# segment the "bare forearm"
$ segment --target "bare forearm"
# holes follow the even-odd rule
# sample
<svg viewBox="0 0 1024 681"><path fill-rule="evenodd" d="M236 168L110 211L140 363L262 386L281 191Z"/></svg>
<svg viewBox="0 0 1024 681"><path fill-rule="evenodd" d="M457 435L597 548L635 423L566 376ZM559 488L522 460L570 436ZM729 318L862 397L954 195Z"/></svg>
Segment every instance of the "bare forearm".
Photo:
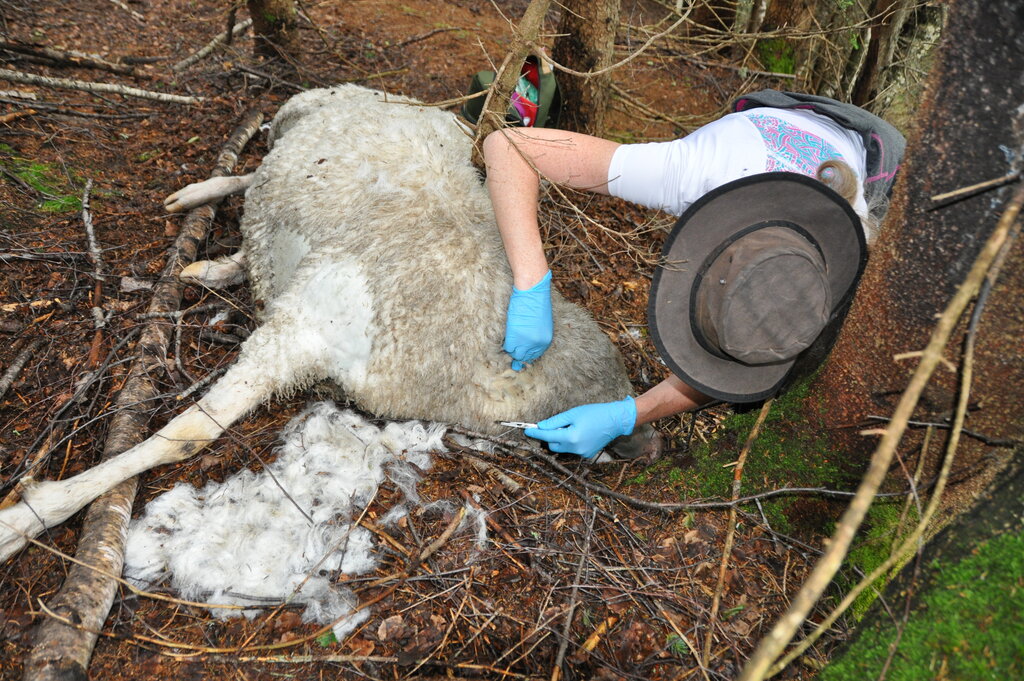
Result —
<svg viewBox="0 0 1024 681"><path fill-rule="evenodd" d="M539 177L522 156L502 134L490 136L485 142L485 156L487 168L487 187L497 220L498 227L513 275L513 284L521 290L529 289L545 275L548 268L537 221Z"/></svg>
<svg viewBox="0 0 1024 681"><path fill-rule="evenodd" d="M619 144L604 139L552 129L503 129L489 135L483 147L487 173L487 185L498 226L513 274L515 287L522 289L530 288L545 275L548 269L537 221L539 182L541 176L553 182L573 188L607 194L607 173L611 158Z"/></svg>
<svg viewBox="0 0 1024 681"><path fill-rule="evenodd" d="M662 418L697 408L710 401L710 398L689 386L676 376L672 375L640 396L636 398L637 418L636 424L639 425L652 422Z"/></svg>

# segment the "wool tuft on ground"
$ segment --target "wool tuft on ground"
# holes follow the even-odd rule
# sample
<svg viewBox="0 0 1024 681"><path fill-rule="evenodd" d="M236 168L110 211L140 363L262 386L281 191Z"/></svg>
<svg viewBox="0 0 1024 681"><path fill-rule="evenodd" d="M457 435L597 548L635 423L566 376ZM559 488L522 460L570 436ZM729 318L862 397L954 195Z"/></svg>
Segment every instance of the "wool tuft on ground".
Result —
<svg viewBox="0 0 1024 681"><path fill-rule="evenodd" d="M333 625L339 641L369 616L368 608L354 613L358 600L351 591L332 582L335 574L359 575L375 569L378 562L371 533L352 523L387 478L403 492L404 501L386 514L385 522L394 523L420 501L416 488L421 471L431 468L431 451L444 451L442 424L425 425L420 422L390 423L381 429L351 411L338 409L333 403L323 402L311 406L287 424L277 459L258 474L244 469L223 483L209 482L201 490L182 482L148 504L143 515L131 524L126 547L125 576L144 588L169 578L171 587L186 599L216 605L271 607L283 602L305 604L304 621ZM484 519L482 513L469 507L462 527L475 532L479 543ZM258 609L212 608L218 617L254 616Z"/></svg>

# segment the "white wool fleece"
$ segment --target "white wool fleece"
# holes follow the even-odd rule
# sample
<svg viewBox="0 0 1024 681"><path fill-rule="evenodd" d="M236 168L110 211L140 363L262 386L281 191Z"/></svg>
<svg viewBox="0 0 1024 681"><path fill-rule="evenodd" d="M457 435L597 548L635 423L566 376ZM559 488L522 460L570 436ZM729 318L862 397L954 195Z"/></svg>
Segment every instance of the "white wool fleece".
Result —
<svg viewBox="0 0 1024 681"><path fill-rule="evenodd" d="M444 451L442 426L417 423L391 423L381 429L351 411L341 411L331 403L318 403L297 416L286 428L277 459L260 473L244 470L223 483L210 482L200 490L182 482L150 503L130 527L125 554L125 576L144 587L169 578L171 586L186 599L223 605L270 606L289 599L306 604L304 619L320 623L339 622L335 632L339 640L367 614L344 618L357 604L353 594L331 582L335 574L360 575L377 567L372 534L352 524L392 468L400 473L402 488L410 488L410 470L430 469L430 451ZM241 613L233 609L213 609L216 616L229 617Z"/></svg>

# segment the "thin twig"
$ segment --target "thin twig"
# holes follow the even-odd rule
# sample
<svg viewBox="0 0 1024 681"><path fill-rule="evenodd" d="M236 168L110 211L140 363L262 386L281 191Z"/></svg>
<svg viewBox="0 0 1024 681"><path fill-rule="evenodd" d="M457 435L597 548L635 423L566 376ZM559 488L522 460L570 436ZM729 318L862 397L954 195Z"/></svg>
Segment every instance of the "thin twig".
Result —
<svg viewBox="0 0 1024 681"><path fill-rule="evenodd" d="M998 178L978 183L951 191L932 196L930 200L934 202L942 202L953 199L962 198L986 190L999 187L1019 179L1021 175L1021 171L1017 170Z"/></svg>
<svg viewBox="0 0 1024 681"><path fill-rule="evenodd" d="M220 46L227 43L229 39L242 33L252 25L252 20L251 18L235 24L230 33L226 30L216 36L205 46L193 54L178 62L171 67L171 72L178 73L183 71L215 51Z"/></svg>
<svg viewBox="0 0 1024 681"><path fill-rule="evenodd" d="M702 658L703 667L708 667L710 654L713 641L715 627L727 570L736 528L736 506L731 506L729 514L728 529L719 570L718 579L713 598ZM734 478L732 488L732 497L734 501L739 498L743 469L748 455L770 410L773 400L769 399L763 404L758 417L742 448L734 470Z"/></svg>
<svg viewBox="0 0 1024 681"><path fill-rule="evenodd" d="M570 600L561 639L551 675L551 681L559 681L562 673L562 666L568 646L571 628L578 602L578 592L583 569L589 558L591 541L596 511L592 510L588 523L585 538L585 543L578 562L570 594Z"/></svg>
<svg viewBox="0 0 1024 681"><path fill-rule="evenodd" d="M102 308L103 284L105 280L103 263L100 250L96 239L90 206L90 194L93 183L91 177L85 184L81 201L82 205L81 214L83 223L85 227L89 252L89 258L94 268L94 285L91 311L95 331L94 336L88 357L88 367L93 370L99 362L99 352L103 337L103 330L106 325L106 318Z"/></svg>

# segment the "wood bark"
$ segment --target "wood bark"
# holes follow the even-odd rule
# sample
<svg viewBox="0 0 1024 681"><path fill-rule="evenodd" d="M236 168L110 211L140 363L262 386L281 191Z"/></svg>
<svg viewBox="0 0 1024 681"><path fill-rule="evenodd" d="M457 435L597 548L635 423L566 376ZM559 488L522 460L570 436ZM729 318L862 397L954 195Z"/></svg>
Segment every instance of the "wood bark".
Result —
<svg viewBox="0 0 1024 681"><path fill-rule="evenodd" d="M872 17L877 17L873 27L874 38L868 47L865 57L863 70L853 87L850 101L860 106L865 104L871 100L876 90L876 85L880 78L880 71L888 66L892 59L896 40L909 13L912 0L875 0L871 10Z"/></svg>
<svg viewBox="0 0 1024 681"><path fill-rule="evenodd" d="M270 59L286 59L297 52L299 45L298 22L298 13L295 0L246 0L254 31L254 55Z"/></svg>
<svg viewBox="0 0 1024 681"><path fill-rule="evenodd" d="M97 636L91 632L100 631L115 597L117 583L103 574L120 575L123 567L124 542L138 483L136 479L130 479L96 500L87 512L76 558L97 571L73 564L61 589L47 607L55 613L81 625L81 629L68 626L54 619L44 619L35 632L33 649L25 662L23 677L26 681L86 680L88 665ZM126 382L115 403L115 412L104 448L103 458L113 457L144 440L154 401L159 394L157 379L164 373L166 351L174 325L165 318L154 318L146 324L136 348L137 355ZM206 205L190 211L175 242L168 252L167 264L155 287L148 313L169 313L178 309L183 286L176 275L195 258L198 246L203 240L214 215L215 206ZM246 115L221 152L211 178L230 174L242 149L262 123L262 114L252 110Z"/></svg>
<svg viewBox="0 0 1024 681"><path fill-rule="evenodd" d="M564 3L552 57L556 62L576 71L587 73L601 71L613 63L614 45L619 20L620 0L572 0ZM558 75L563 104L559 127L569 130L602 136L606 129L605 120L612 98L612 72L586 77L581 77L562 73Z"/></svg>
<svg viewBox="0 0 1024 681"><path fill-rule="evenodd" d="M975 194L940 207L933 204L931 197L1020 169L1021 159L1009 159L1000 148L1021 148L1024 123L1018 109L1024 102L1024 17L1005 0L981 8L979 0L962 0L953 7L925 95L916 100L916 128L908 133L908 155L897 177L892 204L846 324L829 361L813 386L811 400L820 399L826 407L827 425L856 424L868 414L886 413L914 364L892 360L895 355L923 347L935 316L962 281L1013 190L1012 185ZM980 392L989 396L971 416L972 429L1000 438L1019 438L1024 411L1024 359L1018 342L1024 329L1024 313L1014 297L1024 284L1024 258L1017 246L988 305L978 351ZM927 421L948 412L957 379L947 372L931 390L918 418ZM846 427L835 432L837 449L863 453L872 445ZM977 119L979 105L989 114L984 125Z"/></svg>

